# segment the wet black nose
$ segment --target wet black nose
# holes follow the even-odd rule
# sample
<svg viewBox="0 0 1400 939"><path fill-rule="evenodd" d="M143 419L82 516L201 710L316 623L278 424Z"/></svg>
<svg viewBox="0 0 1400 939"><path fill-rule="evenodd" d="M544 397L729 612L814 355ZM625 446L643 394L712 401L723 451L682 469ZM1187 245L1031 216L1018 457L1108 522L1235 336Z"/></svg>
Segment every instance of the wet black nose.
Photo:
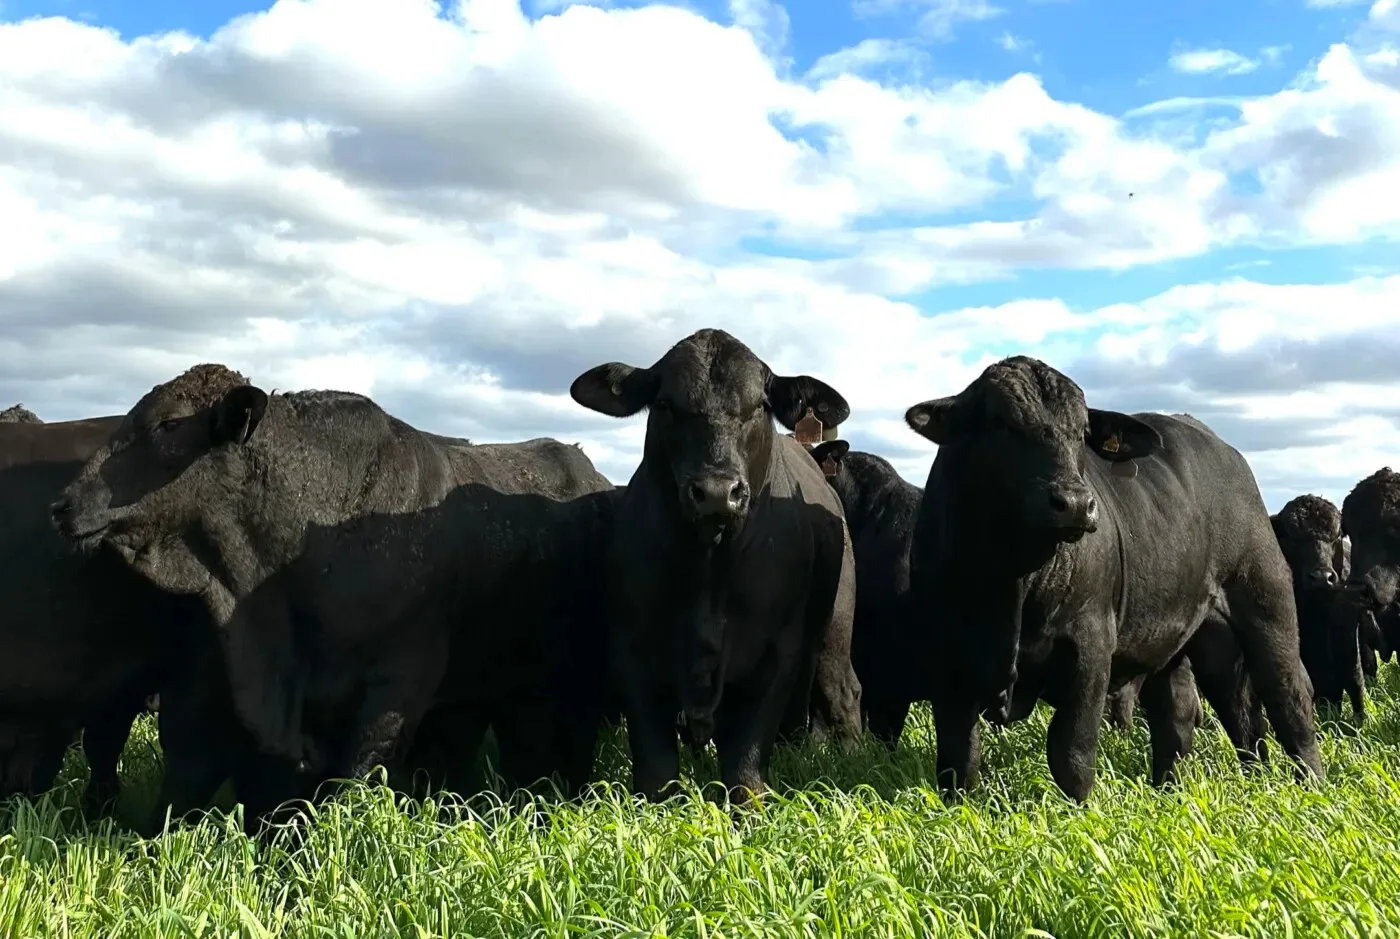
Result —
<svg viewBox="0 0 1400 939"><path fill-rule="evenodd" d="M1324 586L1331 587L1336 585L1339 579L1334 569L1328 567L1314 570L1308 574L1308 578L1311 583L1316 586Z"/></svg>
<svg viewBox="0 0 1400 939"><path fill-rule="evenodd" d="M1072 489L1064 487L1053 487L1047 492L1052 527L1079 529L1093 532L1097 526L1098 506L1093 494L1086 489Z"/></svg>
<svg viewBox="0 0 1400 939"><path fill-rule="evenodd" d="M748 497L748 487L742 480L731 476L714 476L690 482L684 489L695 514L700 517L721 515L730 516L739 514L746 508Z"/></svg>

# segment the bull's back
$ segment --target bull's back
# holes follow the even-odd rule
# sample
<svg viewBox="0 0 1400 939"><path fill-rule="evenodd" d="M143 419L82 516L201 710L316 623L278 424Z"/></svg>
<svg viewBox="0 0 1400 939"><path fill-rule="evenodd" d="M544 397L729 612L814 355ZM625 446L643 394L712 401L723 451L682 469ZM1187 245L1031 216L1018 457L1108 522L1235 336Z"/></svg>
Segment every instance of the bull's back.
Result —
<svg viewBox="0 0 1400 939"><path fill-rule="evenodd" d="M464 481L485 485L503 493L543 495L553 499L567 499L615 488L612 483L600 473L580 448L549 438L536 438L518 443L472 445L455 453L457 471Z"/></svg>
<svg viewBox="0 0 1400 939"><path fill-rule="evenodd" d="M45 424L0 423L0 470L37 463L58 463L75 462L74 475L84 462L111 437L123 419L119 416L103 417Z"/></svg>
<svg viewBox="0 0 1400 939"><path fill-rule="evenodd" d="M1238 521L1266 512L1254 478L1242 455L1198 421L1151 413L1133 415L1156 428L1163 438L1163 449L1156 454L1137 460L1138 476L1131 478L1115 477L1105 462L1090 455L1085 464L1102 503L1110 511L1116 525L1137 540L1151 538L1168 543L1187 537L1201 549L1217 549L1220 536Z"/></svg>

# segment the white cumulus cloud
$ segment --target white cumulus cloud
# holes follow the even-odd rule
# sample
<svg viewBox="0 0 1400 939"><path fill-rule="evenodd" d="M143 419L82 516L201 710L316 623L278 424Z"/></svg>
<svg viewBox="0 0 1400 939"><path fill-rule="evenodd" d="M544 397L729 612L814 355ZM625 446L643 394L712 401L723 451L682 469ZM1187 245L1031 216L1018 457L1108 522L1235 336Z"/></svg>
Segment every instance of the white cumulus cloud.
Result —
<svg viewBox="0 0 1400 939"><path fill-rule="evenodd" d="M891 457L920 483L932 452L900 420L910 403L958 390L991 360L1016 351L1042 356L1080 381L1096 404L1125 409L1191 410L1248 454L1272 505L1307 489L1336 497L1399 450L1400 282L1387 270L1342 283L1211 280L1103 306L1026 290L999 306L946 309L926 293L945 285L1031 278L1038 269L1126 271L1231 247L1302 248L1393 240L1400 229L1400 87L1393 57L1339 42L1276 94L1236 99L1184 134L1190 101L1119 118L1055 96L1028 71L997 81L876 78L878 66L918 55L903 39L872 40L832 53L795 78L784 59L790 16L770 0L733 0L720 23L678 6L622 8L566 2L533 19L513 0L468 0L446 9L424 0L284 0L202 37L177 34L132 37L59 17L0 24L0 407L21 400L49 420L123 411L146 389L200 360L229 363L268 388L330 387L365 392L417 426L487 441L547 435L582 443L604 472L624 482L640 455L641 421L613 421L574 405L566 389L580 371L609 360L648 364L689 331L711 325L731 330L781 371L815 373L838 385L855 408L845 436ZM988 3L912 3L927 28L998 15Z"/></svg>

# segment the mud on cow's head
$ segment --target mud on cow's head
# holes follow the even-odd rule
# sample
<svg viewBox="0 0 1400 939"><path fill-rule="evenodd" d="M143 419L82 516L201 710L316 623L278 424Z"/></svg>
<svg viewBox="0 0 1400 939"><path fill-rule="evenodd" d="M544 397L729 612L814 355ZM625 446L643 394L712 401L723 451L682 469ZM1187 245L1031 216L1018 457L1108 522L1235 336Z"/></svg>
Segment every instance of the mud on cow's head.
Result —
<svg viewBox="0 0 1400 939"><path fill-rule="evenodd" d="M648 408L645 462L673 484L682 515L708 532L738 528L745 518L754 493L766 479L774 432L772 418L791 430L810 408L826 426L838 425L850 415L846 399L822 381L805 375L790 377L777 375L743 343L721 330L704 328L676 344L649 369L613 362L590 369L573 382L569 391L576 403L613 417L626 417Z"/></svg>
<svg viewBox="0 0 1400 939"><path fill-rule="evenodd" d="M213 483L225 467L217 465L251 437L266 410L268 396L238 373L217 364L201 364L150 391L128 413L110 442L94 453L51 510L58 531L82 549L92 551L105 542L138 567L151 561L151 546L177 535L200 520L210 499L223 493ZM143 571L167 589L184 592L193 585L171 582L172 571Z"/></svg>
<svg viewBox="0 0 1400 939"><path fill-rule="evenodd" d="M1343 576L1344 550L1340 510L1327 499L1314 495L1302 495L1291 500L1271 520L1275 535L1293 573L1295 584L1300 589L1330 588L1338 584Z"/></svg>
<svg viewBox="0 0 1400 939"><path fill-rule="evenodd" d="M1350 537L1352 570L1346 586L1375 611L1400 601L1400 474L1385 466L1357 484L1344 500L1342 508L1342 531Z"/></svg>
<svg viewBox="0 0 1400 939"><path fill-rule="evenodd" d="M1036 359L1018 355L993 364L959 394L920 403L906 411L906 421L913 430L938 445L952 475L981 486L992 501L978 504L1002 516L1000 521L1026 532L1041 531L1060 541L1073 542L1098 529L1099 509L1095 493L1084 477L1087 453L1121 464L1159 451L1163 442L1155 429L1127 414L1087 407L1081 387L1060 372Z"/></svg>

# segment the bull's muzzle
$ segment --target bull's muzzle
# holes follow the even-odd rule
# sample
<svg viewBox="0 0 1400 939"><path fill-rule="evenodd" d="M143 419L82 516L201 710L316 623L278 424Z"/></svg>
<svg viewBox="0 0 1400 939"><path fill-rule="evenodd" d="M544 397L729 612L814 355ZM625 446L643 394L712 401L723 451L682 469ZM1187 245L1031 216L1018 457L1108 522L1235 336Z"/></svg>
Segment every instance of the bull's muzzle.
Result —
<svg viewBox="0 0 1400 939"><path fill-rule="evenodd" d="M697 520L728 521L741 518L747 510L749 502L749 487L743 479L735 475L723 474L714 474L688 480L681 485L681 500L688 513Z"/></svg>

